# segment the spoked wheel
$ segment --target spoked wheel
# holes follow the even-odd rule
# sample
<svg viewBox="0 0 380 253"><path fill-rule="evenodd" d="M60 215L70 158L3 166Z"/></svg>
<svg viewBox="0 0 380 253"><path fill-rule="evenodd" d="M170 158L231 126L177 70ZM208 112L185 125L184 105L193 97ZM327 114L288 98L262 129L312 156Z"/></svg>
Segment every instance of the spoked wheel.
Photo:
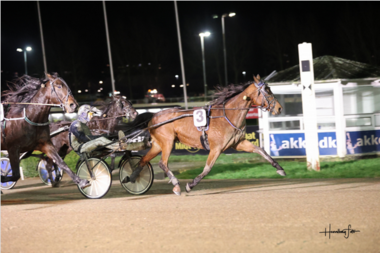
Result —
<svg viewBox="0 0 380 253"><path fill-rule="evenodd" d="M46 168L47 161L45 159L41 159L38 164L37 167L38 173L40 178L43 183L47 185L51 185L52 184L50 179L49 178L49 174L47 169ZM57 181L61 181L62 179L63 174L63 170L57 166L59 175L58 179L60 179ZM57 172L55 169L52 172L52 178L54 181L56 180Z"/></svg>
<svg viewBox="0 0 380 253"><path fill-rule="evenodd" d="M97 199L101 198L106 195L110 188L112 183L112 180L110 170L107 164L103 161L97 158L89 158L88 163L93 174L94 178L91 178L85 161L81 162L78 168L77 175L82 179L86 179L91 182L91 186L81 189L78 185L78 188L82 194L88 198Z"/></svg>
<svg viewBox="0 0 380 253"><path fill-rule="evenodd" d="M149 190L153 183L154 178L154 174L152 166L149 162L148 164L144 166L144 167L140 173L140 176L136 179L135 183L127 182L129 183L120 183L124 189L130 193L135 195L139 195L143 194ZM120 170L119 174L120 182L122 182L125 177L131 175L133 171L137 166L142 156L131 156L128 160L128 158L121 163Z"/></svg>
<svg viewBox="0 0 380 253"><path fill-rule="evenodd" d="M1 157L1 175L7 177L11 177L12 175L12 170L9 158L3 157ZM16 185L17 181L10 181L8 182L2 182L1 185L1 189L3 190L7 190L11 189Z"/></svg>

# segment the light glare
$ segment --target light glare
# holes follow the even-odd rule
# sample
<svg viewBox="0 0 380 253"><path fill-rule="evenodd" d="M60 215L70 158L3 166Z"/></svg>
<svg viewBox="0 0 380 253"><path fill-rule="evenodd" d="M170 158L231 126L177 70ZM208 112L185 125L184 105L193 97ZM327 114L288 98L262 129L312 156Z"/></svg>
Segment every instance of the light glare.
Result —
<svg viewBox="0 0 380 253"><path fill-rule="evenodd" d="M24 51L20 48L17 48L18 53L19 52L20 52Z"/></svg>
<svg viewBox="0 0 380 253"><path fill-rule="evenodd" d="M31 47L27 47L26 49L27 51L31 51L33 49Z"/></svg>
<svg viewBox="0 0 380 253"><path fill-rule="evenodd" d="M230 14L229 12L229 17L232 17L236 15L236 13L232 12Z"/></svg>

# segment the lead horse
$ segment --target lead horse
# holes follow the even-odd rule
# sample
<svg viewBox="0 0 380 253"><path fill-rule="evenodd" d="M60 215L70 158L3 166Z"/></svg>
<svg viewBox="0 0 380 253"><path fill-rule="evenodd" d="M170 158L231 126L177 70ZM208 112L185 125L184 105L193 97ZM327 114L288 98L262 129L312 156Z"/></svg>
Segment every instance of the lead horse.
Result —
<svg viewBox="0 0 380 253"><path fill-rule="evenodd" d="M203 172L199 175L191 182L186 185L186 191L189 192L209 173L220 154L228 148L233 148L239 151L243 151L257 153L264 157L271 165L277 169L277 173L282 176L286 175L282 167L261 148L254 145L245 139L246 115L248 111L252 106L256 106L265 111L269 111L274 115L281 113L282 107L275 97L266 83L260 81L260 76L257 75L252 83L237 86L233 85L224 88L218 87L217 99L212 102L208 110L210 111L209 122L207 133L210 152L205 166ZM204 149L201 139L202 132L197 130L193 123L193 117L186 117L190 110L181 110L176 108L163 111L154 115L148 124L149 131L153 140L152 147L144 157L140 161L138 167L135 171L138 171L161 152L163 152L159 164L160 168L165 171L174 186L173 191L176 195L180 195L181 191L178 180L168 168L168 161L174 142L179 141L188 146L200 149ZM133 182L136 173L132 173L130 181ZM178 116L178 120L170 121ZM170 123L161 124L166 121Z"/></svg>
<svg viewBox="0 0 380 253"><path fill-rule="evenodd" d="M13 84L8 85L9 89L2 93L2 103L11 105L5 116L9 119L21 118L18 120L5 120L2 124L1 149L8 151L10 161L12 169L12 176L8 177L1 176L1 182L17 181L20 177L19 166L19 154L25 152L32 150L38 150L44 153L70 176L75 183L84 188L90 185L88 180L81 179L73 173L59 155L51 142L48 117L51 106L59 106L66 112L73 113L77 107L79 105L73 96L69 87L64 80L56 75L46 74L46 78L42 80L25 75L15 80Z"/></svg>

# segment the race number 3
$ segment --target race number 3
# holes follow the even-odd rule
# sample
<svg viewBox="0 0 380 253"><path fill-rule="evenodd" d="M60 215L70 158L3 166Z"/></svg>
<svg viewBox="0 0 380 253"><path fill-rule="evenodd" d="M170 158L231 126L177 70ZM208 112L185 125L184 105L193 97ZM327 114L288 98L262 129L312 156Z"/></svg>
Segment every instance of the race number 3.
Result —
<svg viewBox="0 0 380 253"><path fill-rule="evenodd" d="M194 122L194 126L198 127L205 126L206 126L206 111L203 109L196 109L198 110L194 110L193 117Z"/></svg>

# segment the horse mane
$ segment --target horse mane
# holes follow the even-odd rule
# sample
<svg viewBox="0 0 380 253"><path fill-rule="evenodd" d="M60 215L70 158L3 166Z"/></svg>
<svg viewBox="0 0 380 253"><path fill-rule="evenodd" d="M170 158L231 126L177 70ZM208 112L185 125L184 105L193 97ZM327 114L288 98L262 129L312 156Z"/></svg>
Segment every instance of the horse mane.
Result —
<svg viewBox="0 0 380 253"><path fill-rule="evenodd" d="M102 114L107 114L111 107L114 101L115 100L110 100L112 101L98 101L94 102L94 106L95 106L99 107L99 111L100 110L104 113ZM114 99L120 99L123 98L119 95L116 95L115 94Z"/></svg>
<svg viewBox="0 0 380 253"><path fill-rule="evenodd" d="M42 84L48 81L48 79L41 79L32 77L27 75L23 75L22 77L16 79L12 82L7 81L8 90L3 91L1 95L1 100L5 102L27 103L31 101L32 99L40 89ZM28 105L15 105L15 106L19 112Z"/></svg>
<svg viewBox="0 0 380 253"><path fill-rule="evenodd" d="M239 94L245 90L248 86L252 84L252 82L248 82L244 84L234 85L236 84L231 84L225 87L221 86L216 86L215 88L217 92L215 94L217 98L213 100L210 104L213 105L221 105L236 95Z"/></svg>

